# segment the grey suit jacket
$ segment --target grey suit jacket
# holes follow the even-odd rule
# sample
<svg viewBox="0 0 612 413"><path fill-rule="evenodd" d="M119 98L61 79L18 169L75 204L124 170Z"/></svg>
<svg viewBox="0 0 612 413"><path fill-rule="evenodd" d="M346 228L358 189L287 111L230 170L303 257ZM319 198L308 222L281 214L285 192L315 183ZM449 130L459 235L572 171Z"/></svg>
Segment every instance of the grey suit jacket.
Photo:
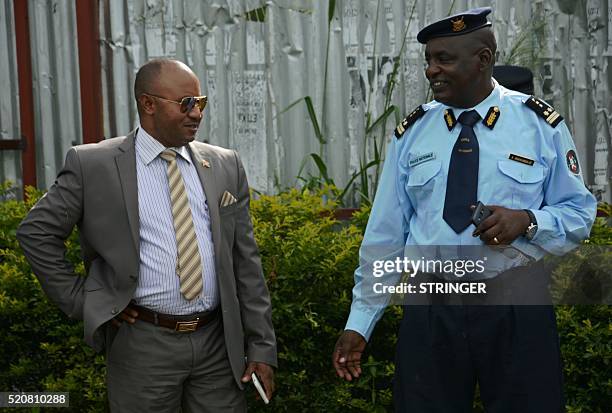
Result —
<svg viewBox="0 0 612 413"><path fill-rule="evenodd" d="M99 352L104 346L104 325L124 309L133 297L139 275L139 221L134 130L129 135L106 140L96 144L80 145L69 150L64 167L49 190L31 210L18 228L17 237L32 268L47 295L70 317L84 320L84 340ZM233 151L194 141L189 147L206 196L209 209L222 316L226 346L235 379L242 388L240 379L245 367L245 360L263 362L276 367L276 342L271 320L271 305L252 228L249 212L249 192L245 172L237 154ZM87 277L76 276L73 268L65 258L65 241L76 224L79 228L82 251ZM226 207L220 207L220 199L226 189L237 198L238 202ZM203 167L203 161L207 161L210 167Z"/></svg>

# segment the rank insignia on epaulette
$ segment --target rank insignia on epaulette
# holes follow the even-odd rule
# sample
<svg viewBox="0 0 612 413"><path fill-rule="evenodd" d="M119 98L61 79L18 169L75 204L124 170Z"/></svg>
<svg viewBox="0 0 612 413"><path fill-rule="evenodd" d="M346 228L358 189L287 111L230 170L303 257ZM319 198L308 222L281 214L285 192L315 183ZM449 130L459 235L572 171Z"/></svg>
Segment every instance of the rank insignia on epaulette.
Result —
<svg viewBox="0 0 612 413"><path fill-rule="evenodd" d="M499 107L495 106L492 106L487 113L483 121L483 124L490 129L493 129L500 116L500 112Z"/></svg>
<svg viewBox="0 0 612 413"><path fill-rule="evenodd" d="M448 129L450 131L453 129L457 122L452 109L445 109L444 114L444 119Z"/></svg>
<svg viewBox="0 0 612 413"><path fill-rule="evenodd" d="M395 129L395 135L397 139L401 138L406 130L413 124L421 117L425 114L425 110L423 109L422 105L420 105L412 111Z"/></svg>
<svg viewBox="0 0 612 413"><path fill-rule="evenodd" d="M545 120L548 124L554 128L563 120L563 117L553 108L545 102L533 96L532 96L527 99L528 100L524 103L537 114Z"/></svg>

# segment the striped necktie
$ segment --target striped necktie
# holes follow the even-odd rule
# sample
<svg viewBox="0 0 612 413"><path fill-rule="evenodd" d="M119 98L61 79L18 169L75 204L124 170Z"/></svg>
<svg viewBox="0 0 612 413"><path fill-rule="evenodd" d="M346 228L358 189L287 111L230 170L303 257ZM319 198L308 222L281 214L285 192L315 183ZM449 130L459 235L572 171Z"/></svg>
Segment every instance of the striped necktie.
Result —
<svg viewBox="0 0 612 413"><path fill-rule="evenodd" d="M168 162L167 172L172 206L172 213L177 246L177 274L180 279L180 291L187 300L191 300L199 295L203 287L201 259L198 248L198 244L193 223L192 215L186 190L183 179L177 165L176 158L177 153L170 149L166 149L160 154L161 158Z"/></svg>

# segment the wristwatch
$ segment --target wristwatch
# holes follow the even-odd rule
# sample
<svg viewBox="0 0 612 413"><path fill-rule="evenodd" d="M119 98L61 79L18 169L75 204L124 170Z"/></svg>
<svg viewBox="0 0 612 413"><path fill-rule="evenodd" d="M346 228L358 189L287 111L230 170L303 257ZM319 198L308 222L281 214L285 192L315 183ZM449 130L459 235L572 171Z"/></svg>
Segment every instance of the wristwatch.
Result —
<svg viewBox="0 0 612 413"><path fill-rule="evenodd" d="M536 234L538 229L538 226L537 221L535 216L530 210L526 209L525 209L524 210L528 215L530 219L530 223L525 232L524 235L527 240L532 240Z"/></svg>

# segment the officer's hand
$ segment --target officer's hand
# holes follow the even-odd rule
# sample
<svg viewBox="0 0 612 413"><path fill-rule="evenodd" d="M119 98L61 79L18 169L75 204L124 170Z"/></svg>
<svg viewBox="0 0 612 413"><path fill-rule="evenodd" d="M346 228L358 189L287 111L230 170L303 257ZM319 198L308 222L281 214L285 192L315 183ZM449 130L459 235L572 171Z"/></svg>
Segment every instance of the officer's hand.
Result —
<svg viewBox="0 0 612 413"><path fill-rule="evenodd" d="M263 385L268 400L271 400L273 394L275 390L274 375L274 371L272 367L266 363L260 362L253 362L249 362L241 379L242 383L246 383L252 380L251 375L254 371L256 373ZM259 393L255 396L259 399Z"/></svg>
<svg viewBox="0 0 612 413"><path fill-rule="evenodd" d="M523 210L508 209L504 207L492 205L486 205L492 211L492 215L483 221L472 234L474 237L479 236L482 241L488 245L508 245L520 236L524 234L531 221L529 215ZM475 209L475 206L471 206L472 210Z"/></svg>
<svg viewBox="0 0 612 413"><path fill-rule="evenodd" d="M128 307L126 307L119 315L112 319L112 323L115 327L119 327L123 321L125 321L131 324L134 324L138 316L138 312L135 310Z"/></svg>
<svg viewBox="0 0 612 413"><path fill-rule="evenodd" d="M354 378L358 378L362 371L360 366L361 356L366 346L366 341L363 336L356 332L351 330L345 330L338 339L332 356L332 362L338 376L350 381Z"/></svg>

